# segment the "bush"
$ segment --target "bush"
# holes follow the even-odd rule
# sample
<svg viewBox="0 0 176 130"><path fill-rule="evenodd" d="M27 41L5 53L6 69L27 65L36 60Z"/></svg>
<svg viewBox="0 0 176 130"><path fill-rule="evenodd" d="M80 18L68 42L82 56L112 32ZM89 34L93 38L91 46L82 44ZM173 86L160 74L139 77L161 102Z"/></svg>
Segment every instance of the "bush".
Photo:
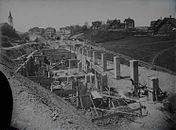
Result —
<svg viewBox="0 0 176 130"><path fill-rule="evenodd" d="M110 41L117 40L125 38L128 34L127 32L123 31L116 31L100 30L90 30L84 33L85 37L86 38L90 40L91 38L91 41L100 42L105 42Z"/></svg>
<svg viewBox="0 0 176 130"><path fill-rule="evenodd" d="M14 39L19 40L20 39L19 35L18 35L13 27L11 27L8 23L4 23L0 25L0 29L1 35L7 36L11 39Z"/></svg>
<svg viewBox="0 0 176 130"><path fill-rule="evenodd" d="M9 38L6 36L4 36L0 35L0 40L1 42L0 47L12 47L12 46L9 41Z"/></svg>

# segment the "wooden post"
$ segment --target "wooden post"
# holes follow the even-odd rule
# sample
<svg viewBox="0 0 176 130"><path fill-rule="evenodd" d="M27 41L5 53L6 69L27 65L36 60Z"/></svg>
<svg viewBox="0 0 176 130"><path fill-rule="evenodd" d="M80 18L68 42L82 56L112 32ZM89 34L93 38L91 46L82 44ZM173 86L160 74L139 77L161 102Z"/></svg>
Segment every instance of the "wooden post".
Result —
<svg viewBox="0 0 176 130"><path fill-rule="evenodd" d="M115 56L114 59L114 78L116 79L120 79L120 57L119 56Z"/></svg>
<svg viewBox="0 0 176 130"><path fill-rule="evenodd" d="M106 90L104 89L108 87L108 83L107 74L102 74L102 82L101 80L102 84L101 87L102 85L102 91Z"/></svg>
<svg viewBox="0 0 176 130"><path fill-rule="evenodd" d="M68 65L69 63L68 68L71 69L71 59L68 59Z"/></svg>
<svg viewBox="0 0 176 130"><path fill-rule="evenodd" d="M97 75L97 72L95 75L95 88L98 89L99 87Z"/></svg>
<svg viewBox="0 0 176 130"><path fill-rule="evenodd" d="M107 63L106 54L105 53L101 53L102 66L104 72L105 71L107 70Z"/></svg>
<svg viewBox="0 0 176 130"><path fill-rule="evenodd" d="M84 71L84 48L82 48L81 60L82 62L82 71Z"/></svg>
<svg viewBox="0 0 176 130"><path fill-rule="evenodd" d="M88 48L87 53L87 58L89 58L90 54L90 50Z"/></svg>
<svg viewBox="0 0 176 130"><path fill-rule="evenodd" d="M134 84L134 89L135 95L138 95L139 97L138 92L138 82L139 78L138 73L138 61L136 60L130 60L130 67L131 73L130 77L134 83L133 86Z"/></svg>
<svg viewBox="0 0 176 130"><path fill-rule="evenodd" d="M173 53L175 53L174 64L175 72L176 70L176 51Z"/></svg>
<svg viewBox="0 0 176 130"><path fill-rule="evenodd" d="M151 87L153 91L152 96L153 94L153 101L154 101L158 100L159 90L159 79L156 77L151 77L150 79L151 83Z"/></svg>
<svg viewBox="0 0 176 130"><path fill-rule="evenodd" d="M96 57L96 51L93 51L93 64L97 64Z"/></svg>

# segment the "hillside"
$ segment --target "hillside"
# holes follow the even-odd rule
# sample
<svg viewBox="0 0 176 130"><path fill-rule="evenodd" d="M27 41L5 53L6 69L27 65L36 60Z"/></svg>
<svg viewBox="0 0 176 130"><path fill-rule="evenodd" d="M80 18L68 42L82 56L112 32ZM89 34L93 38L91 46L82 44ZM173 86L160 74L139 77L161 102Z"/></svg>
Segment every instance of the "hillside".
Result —
<svg viewBox="0 0 176 130"><path fill-rule="evenodd" d="M119 40L114 40L107 42L105 42L101 43L101 45L113 51L115 51L119 53L126 54L124 55L130 56L134 58L139 59L146 61L150 61L151 56L157 52L168 47L175 45L175 41L169 41L168 42L167 37L161 37L143 36L132 36Z"/></svg>
<svg viewBox="0 0 176 130"><path fill-rule="evenodd" d="M142 35L133 35L128 32L122 31L114 31L96 30L90 31L92 30L89 30L83 34L80 34L72 36L69 38L78 39L82 41L83 41L87 39L94 42L91 42L92 45L101 46L111 51L113 51L117 53L131 57L130 59L135 59L143 61L159 66L164 67L172 71L176 71L173 64L170 64L171 62L173 63L174 55L169 53L169 56L165 56L163 55L167 53L162 54L162 57L167 57L161 60L160 62L161 58L157 59L157 63L153 61L159 53L166 49L174 47L176 45L176 41L175 34L162 36ZM127 60L121 59L123 63L128 64ZM113 58L112 56L108 56L109 61L110 60L114 59ZM169 62L164 62L167 61Z"/></svg>
<svg viewBox="0 0 176 130"><path fill-rule="evenodd" d="M91 30L87 31L86 31L82 37L79 39L88 39L92 41L99 42L105 42L109 41L122 39L126 37L128 34L127 32L121 31L114 31L98 30L89 31Z"/></svg>
<svg viewBox="0 0 176 130"><path fill-rule="evenodd" d="M157 59L157 62L153 62L153 61L159 53L160 53L164 50L174 47L176 45L176 41L175 34L165 36L139 35L133 35L128 32L122 31L115 31L95 30L89 30L83 34L79 35L70 37L72 38L76 38L82 40L86 39L90 40L93 45L96 43L96 45L101 46L111 51L113 51L130 57L133 59L141 60L152 64L167 68L168 69L172 71L176 71L174 65L173 61L174 57L173 50L171 55L170 51L168 57L166 52L161 55L165 58L164 59L160 58ZM109 60L112 60L113 57L109 56L108 57ZM125 60L123 58L122 61L123 63L127 64ZM172 63L172 64L169 63L173 62Z"/></svg>
<svg viewBox="0 0 176 130"><path fill-rule="evenodd" d="M129 36L122 39L109 41L105 42L101 42L103 43L99 44L100 45L104 47L109 50L126 55L135 59L141 60L150 63L152 63L153 58L161 51L168 48L172 47L176 45L176 40L169 40L169 37L157 36ZM170 57L172 60L174 55L170 55L169 59ZM171 70L173 70L173 68L171 67L168 68ZM162 66L161 64L157 64L157 65Z"/></svg>
<svg viewBox="0 0 176 130"><path fill-rule="evenodd" d="M164 50L160 53L157 55L155 56L157 56L154 60L154 64L160 66L167 68L169 68L174 71L176 72L176 66L175 68L176 63L174 55L175 57L175 54L174 54L176 50L176 46L171 48L170 48L166 50Z"/></svg>
<svg viewBox="0 0 176 130"><path fill-rule="evenodd" d="M90 130L88 129L94 130L98 129L98 127L94 125L84 117L80 114L78 112L72 105L66 102L66 101L59 97L42 87L28 79L24 77L19 74L14 74L13 66L15 68L15 64L5 55L1 53L1 56L0 69L7 77L11 87L13 95L13 109L12 122L12 126L17 128L21 130L22 129L28 130L35 129L39 130L62 129L66 130L64 129Z"/></svg>

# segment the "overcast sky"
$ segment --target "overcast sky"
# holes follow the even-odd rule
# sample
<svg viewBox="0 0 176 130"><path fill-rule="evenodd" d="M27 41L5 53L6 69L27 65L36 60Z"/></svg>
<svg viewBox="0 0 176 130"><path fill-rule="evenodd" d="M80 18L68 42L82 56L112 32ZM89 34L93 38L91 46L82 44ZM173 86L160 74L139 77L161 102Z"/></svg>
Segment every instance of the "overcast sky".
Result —
<svg viewBox="0 0 176 130"><path fill-rule="evenodd" d="M58 29L63 26L70 25L80 24L81 25L87 21L90 25L92 20L98 20L105 21L108 19L113 19L115 18L123 20L129 17L134 19L137 26L149 26L151 20L157 19L161 17L169 17L170 14L175 18L174 14L176 6L176 0L0 0L0 23L7 21L8 14L10 9L14 20L14 25L15 29L24 32L28 30L29 28L37 26L40 27L46 27L50 26Z"/></svg>

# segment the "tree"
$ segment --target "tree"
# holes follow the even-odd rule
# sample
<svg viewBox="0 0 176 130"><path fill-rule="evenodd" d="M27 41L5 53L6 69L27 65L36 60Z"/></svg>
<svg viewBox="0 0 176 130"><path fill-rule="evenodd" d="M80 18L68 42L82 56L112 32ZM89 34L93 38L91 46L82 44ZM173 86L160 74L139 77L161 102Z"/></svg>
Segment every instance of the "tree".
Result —
<svg viewBox="0 0 176 130"><path fill-rule="evenodd" d="M92 22L92 28L95 29L99 29L101 27L102 23L101 21L96 21Z"/></svg>
<svg viewBox="0 0 176 130"><path fill-rule="evenodd" d="M72 35L75 35L82 32L82 27L79 25L75 25L73 26L72 27Z"/></svg>
<svg viewBox="0 0 176 130"><path fill-rule="evenodd" d="M19 40L20 38L18 34L17 35L16 30L7 23L3 23L1 24L0 25L0 29L1 35L7 36L11 39L14 39Z"/></svg>
<svg viewBox="0 0 176 130"><path fill-rule="evenodd" d="M87 26L88 29L90 26L88 22L85 22L84 25Z"/></svg>
<svg viewBox="0 0 176 130"><path fill-rule="evenodd" d="M87 23L86 21L82 27L82 31L84 32L88 30L88 26L89 26L88 22Z"/></svg>
<svg viewBox="0 0 176 130"><path fill-rule="evenodd" d="M20 36L21 40L25 41L29 41L29 34L27 33L22 33L24 34L20 34Z"/></svg>

